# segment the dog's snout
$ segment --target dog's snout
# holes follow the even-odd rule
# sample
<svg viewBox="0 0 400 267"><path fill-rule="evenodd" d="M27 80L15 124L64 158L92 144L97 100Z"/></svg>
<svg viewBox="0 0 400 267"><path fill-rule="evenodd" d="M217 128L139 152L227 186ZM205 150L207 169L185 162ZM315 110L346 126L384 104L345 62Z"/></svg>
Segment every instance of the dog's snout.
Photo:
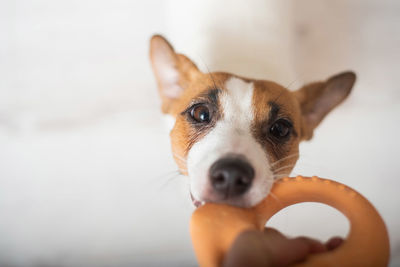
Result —
<svg viewBox="0 0 400 267"><path fill-rule="evenodd" d="M235 197L241 195L249 189L252 183L254 176L254 170L252 166L244 159L240 157L226 157L216 161L210 168L209 176L213 187L216 192L225 199Z"/></svg>

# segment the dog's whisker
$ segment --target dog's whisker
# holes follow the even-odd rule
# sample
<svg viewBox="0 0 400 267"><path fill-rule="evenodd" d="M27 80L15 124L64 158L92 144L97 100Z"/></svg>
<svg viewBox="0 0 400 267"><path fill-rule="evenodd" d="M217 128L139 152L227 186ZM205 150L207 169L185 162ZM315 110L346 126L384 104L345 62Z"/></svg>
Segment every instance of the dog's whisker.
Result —
<svg viewBox="0 0 400 267"><path fill-rule="evenodd" d="M274 175L273 178L275 180L281 179L282 178L287 177L291 174L287 172L283 172L285 173L279 173Z"/></svg>
<svg viewBox="0 0 400 267"><path fill-rule="evenodd" d="M185 176L181 175L180 171L176 171L177 173L171 177L167 178L166 181L165 181L160 185L159 189L161 190L165 188L170 184L171 184L171 182L180 178L184 177Z"/></svg>
<svg viewBox="0 0 400 267"><path fill-rule="evenodd" d="M177 158L184 160L187 160L185 158L175 153L172 154L172 155Z"/></svg>
<svg viewBox="0 0 400 267"><path fill-rule="evenodd" d="M275 182L276 180L280 180L280 179L288 177L288 175L282 175L274 177Z"/></svg>
<svg viewBox="0 0 400 267"><path fill-rule="evenodd" d="M203 63L206 69L207 69L207 73L210 77L213 83L215 89L218 89L220 87L222 88L223 82L219 81L216 81L215 78L210 70L208 66L201 56L199 56L199 57ZM219 87L218 86L219 84Z"/></svg>
<svg viewBox="0 0 400 267"><path fill-rule="evenodd" d="M272 163L271 162L271 167L272 167L280 163L285 160L298 156L299 156L299 153L295 153L290 155L289 155Z"/></svg>
<svg viewBox="0 0 400 267"><path fill-rule="evenodd" d="M273 193L271 192L269 193L271 196L272 197L280 204L283 205L279 198Z"/></svg>
<svg viewBox="0 0 400 267"><path fill-rule="evenodd" d="M154 177L149 179L150 183L151 182L157 181L161 179L166 179L164 178L169 177L175 175L180 174L180 171L178 170L171 170L173 171L168 171L159 175L157 175Z"/></svg>
<svg viewBox="0 0 400 267"><path fill-rule="evenodd" d="M173 154L173 157L177 160L178 160L183 163L186 163L188 161L186 159L176 154Z"/></svg>
<svg viewBox="0 0 400 267"><path fill-rule="evenodd" d="M181 159L177 158L174 159L178 162L176 163L179 163L186 164L187 162Z"/></svg>
<svg viewBox="0 0 400 267"><path fill-rule="evenodd" d="M276 169L271 170L275 173L279 172L279 171L287 169L292 168L296 165L294 164L291 164L287 165L280 167Z"/></svg>
<svg viewBox="0 0 400 267"><path fill-rule="evenodd" d="M273 172L276 173L282 171L280 170L285 170L291 168L295 167L294 166L293 164L289 165L283 166L282 167L275 169L273 169Z"/></svg>
<svg viewBox="0 0 400 267"><path fill-rule="evenodd" d="M305 75L301 73L297 75L298 76L294 78L296 79L294 79L284 87L287 89L290 91L291 91L291 86L295 84L297 82L301 80L299 79Z"/></svg>
<svg viewBox="0 0 400 267"><path fill-rule="evenodd" d="M181 155L173 154L174 157L183 161L187 161L186 160L185 158L180 156Z"/></svg>
<svg viewBox="0 0 400 267"><path fill-rule="evenodd" d="M275 177L280 176L286 176L290 175L290 172L286 171L282 171L282 172L277 173L274 175Z"/></svg>

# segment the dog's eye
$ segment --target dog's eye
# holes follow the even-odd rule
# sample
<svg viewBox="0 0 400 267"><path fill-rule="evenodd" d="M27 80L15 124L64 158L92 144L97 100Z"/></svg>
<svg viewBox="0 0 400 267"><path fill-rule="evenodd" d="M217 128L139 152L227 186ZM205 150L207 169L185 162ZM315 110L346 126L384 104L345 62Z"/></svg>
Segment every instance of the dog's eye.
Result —
<svg viewBox="0 0 400 267"><path fill-rule="evenodd" d="M202 104L200 104L191 108L190 113L190 115L196 122L201 123L207 123L211 121L211 113L209 109L206 105Z"/></svg>
<svg viewBox="0 0 400 267"><path fill-rule="evenodd" d="M276 121L275 121L270 128L270 134L276 138L280 140L283 140L288 138L291 133L292 127L292 125L288 120L284 119L280 119Z"/></svg>

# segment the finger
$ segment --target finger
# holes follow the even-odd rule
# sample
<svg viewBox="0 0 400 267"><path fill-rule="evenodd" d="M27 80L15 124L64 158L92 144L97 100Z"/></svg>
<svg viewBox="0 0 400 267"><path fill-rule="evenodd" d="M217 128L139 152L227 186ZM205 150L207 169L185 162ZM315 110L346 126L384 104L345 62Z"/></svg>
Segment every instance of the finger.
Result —
<svg viewBox="0 0 400 267"><path fill-rule="evenodd" d="M271 259L274 265L272 266L284 266L303 261L307 257L309 253L314 253L326 251L325 246L320 242L311 238L301 237L290 239L285 236L281 233L275 229L271 228L264 228L264 240L271 253Z"/></svg>
<svg viewBox="0 0 400 267"><path fill-rule="evenodd" d="M264 239L265 238L263 233L258 231L253 230L249 230L241 233L235 240L233 244L226 255L222 265L224 267L233 267L252 266L256 267L269 266L274 266L271 260L271 252L269 246Z"/></svg>
<svg viewBox="0 0 400 267"><path fill-rule="evenodd" d="M265 227L264 229L264 233L270 234L274 234L283 236L283 234L274 228L269 227Z"/></svg>
<svg viewBox="0 0 400 267"><path fill-rule="evenodd" d="M304 261L308 255L310 249L308 243L301 239L286 239L279 242L275 242L273 247L272 258L274 265L272 266L287 266Z"/></svg>
<svg viewBox="0 0 400 267"><path fill-rule="evenodd" d="M327 249L324 244L323 244L319 241L318 240L306 237L298 237L293 240L299 240L305 244L306 244L309 250L309 253L321 253L327 251Z"/></svg>
<svg viewBox="0 0 400 267"><path fill-rule="evenodd" d="M330 239L326 242L326 244L325 245L328 250L329 251L333 250L340 246L344 241L344 239L340 237L334 237Z"/></svg>
<svg viewBox="0 0 400 267"><path fill-rule="evenodd" d="M264 230L264 234L269 237L268 238L268 239L275 240L288 239L287 237L277 230L273 228L266 227Z"/></svg>

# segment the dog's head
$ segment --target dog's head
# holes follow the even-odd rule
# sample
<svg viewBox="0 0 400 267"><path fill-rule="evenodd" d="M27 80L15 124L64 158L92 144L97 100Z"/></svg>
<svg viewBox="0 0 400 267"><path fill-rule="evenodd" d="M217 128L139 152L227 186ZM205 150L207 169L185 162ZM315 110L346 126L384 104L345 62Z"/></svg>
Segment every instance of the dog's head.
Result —
<svg viewBox="0 0 400 267"><path fill-rule="evenodd" d="M181 54L177 54L172 47L163 37L156 35L151 39L150 54L153 70L157 80L162 103L162 111L172 116L176 121L170 134L174 158L182 174L189 176L192 197L195 203L206 202L217 202L246 207L253 206L267 196L275 179L289 174L298 158L299 141L311 139L314 129L330 111L344 100L349 94L356 78L353 72L345 72L334 76L325 81L311 83L293 92L276 83L270 81L249 79L222 72L202 73L191 60Z"/></svg>

